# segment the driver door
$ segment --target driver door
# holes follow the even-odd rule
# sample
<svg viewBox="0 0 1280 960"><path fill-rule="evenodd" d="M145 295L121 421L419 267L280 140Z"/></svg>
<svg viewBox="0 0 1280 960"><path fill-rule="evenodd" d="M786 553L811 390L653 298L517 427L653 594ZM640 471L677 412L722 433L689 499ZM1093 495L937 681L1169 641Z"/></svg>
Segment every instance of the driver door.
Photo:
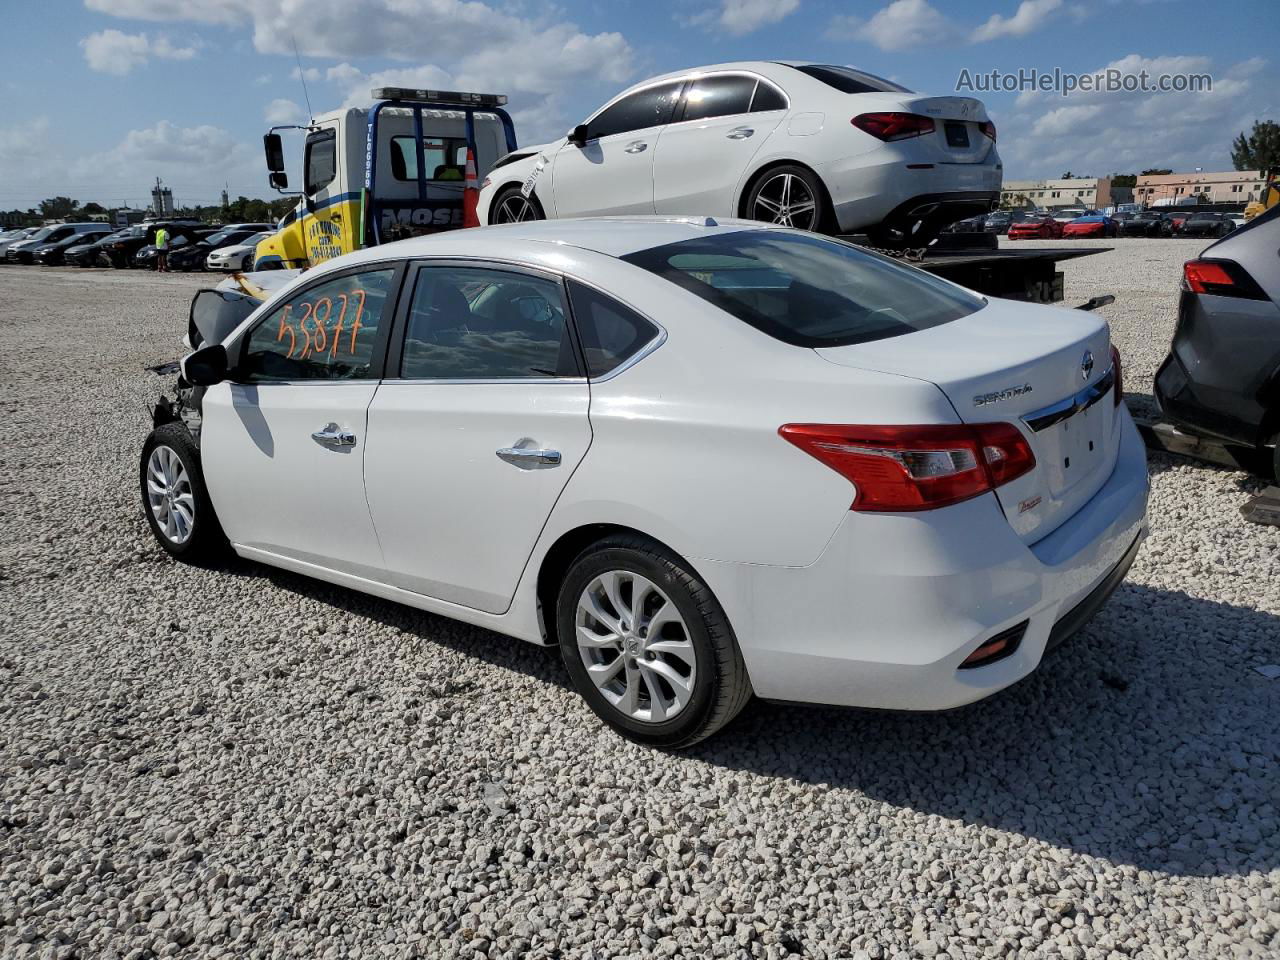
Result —
<svg viewBox="0 0 1280 960"><path fill-rule="evenodd" d="M653 162L659 135L670 121L684 81L669 81L633 93L610 105L587 123L588 141L581 147L567 141L555 155L553 162L553 193L557 217L654 213Z"/></svg>
<svg viewBox="0 0 1280 960"><path fill-rule="evenodd" d="M263 316L230 348L233 358L232 380L209 388L204 397L201 441L203 474L226 535L233 544L274 557L281 557L370 579L382 579L382 557L364 493L367 412L381 377L392 307L403 267L378 263L329 276L303 289Z"/></svg>

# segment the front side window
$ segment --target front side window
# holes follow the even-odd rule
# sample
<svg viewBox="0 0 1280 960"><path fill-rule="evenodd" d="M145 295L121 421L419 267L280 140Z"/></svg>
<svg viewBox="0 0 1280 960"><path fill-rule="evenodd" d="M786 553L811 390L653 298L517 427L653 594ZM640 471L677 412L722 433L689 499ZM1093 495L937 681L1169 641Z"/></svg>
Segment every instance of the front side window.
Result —
<svg viewBox="0 0 1280 960"><path fill-rule="evenodd" d="M336 135L331 131L323 131L307 137L305 155L305 190L309 195L328 185L336 175Z"/></svg>
<svg viewBox="0 0 1280 960"><path fill-rule="evenodd" d="M570 280L568 284L575 322L585 358L588 376L592 378L603 377L625 363L655 339L659 331L654 325L614 299L586 285Z"/></svg>
<svg viewBox="0 0 1280 960"><path fill-rule="evenodd" d="M664 278L782 342L807 347L831 347L889 338L944 324L968 315L984 306L984 301L936 277L844 243L813 235L763 230L745 230L682 241L626 255L622 259Z"/></svg>
<svg viewBox="0 0 1280 960"><path fill-rule="evenodd" d="M258 322L246 339L235 377L240 382L274 382L296 380L351 380L371 377L379 330L387 318L383 317L395 270L387 269L350 274L320 283L294 295Z"/></svg>
<svg viewBox="0 0 1280 960"><path fill-rule="evenodd" d="M660 126L670 122L682 83L678 81L645 89L625 97L604 110L588 124L588 137L594 139Z"/></svg>
<svg viewBox="0 0 1280 960"><path fill-rule="evenodd" d="M525 274L469 267L438 266L422 268L417 275L402 354L400 375L407 379L542 379L580 375L568 331L562 285L557 281Z"/></svg>
<svg viewBox="0 0 1280 960"><path fill-rule="evenodd" d="M698 120L746 113L750 110L752 98L756 85L755 78L744 76L713 76L692 81L683 95L684 104L682 121Z"/></svg>

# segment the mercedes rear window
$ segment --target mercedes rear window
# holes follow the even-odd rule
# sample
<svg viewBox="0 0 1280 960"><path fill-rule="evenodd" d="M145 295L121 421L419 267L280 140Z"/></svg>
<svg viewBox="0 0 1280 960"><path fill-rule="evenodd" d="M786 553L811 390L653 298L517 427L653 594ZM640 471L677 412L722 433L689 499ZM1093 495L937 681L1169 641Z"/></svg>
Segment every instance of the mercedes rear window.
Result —
<svg viewBox="0 0 1280 960"><path fill-rule="evenodd" d="M809 64L793 66L797 70L842 92L851 94L884 92L911 93L909 89L891 81L865 72L842 66Z"/></svg>
<svg viewBox="0 0 1280 960"><path fill-rule="evenodd" d="M780 341L803 347L830 347L886 339L945 324L971 314L985 305L983 300L929 274L843 242L814 235L767 230L749 230L695 238L632 253L621 259L658 275Z"/></svg>

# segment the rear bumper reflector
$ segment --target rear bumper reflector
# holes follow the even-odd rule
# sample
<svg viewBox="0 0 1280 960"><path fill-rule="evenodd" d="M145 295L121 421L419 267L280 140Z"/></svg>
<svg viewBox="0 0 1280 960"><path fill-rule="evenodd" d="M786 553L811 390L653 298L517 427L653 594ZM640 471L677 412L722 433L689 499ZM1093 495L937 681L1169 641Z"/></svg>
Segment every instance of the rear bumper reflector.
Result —
<svg viewBox="0 0 1280 960"><path fill-rule="evenodd" d="M1010 656L1018 649L1029 624L1028 619L993 636L981 645L961 663L960 669L967 669L985 666Z"/></svg>

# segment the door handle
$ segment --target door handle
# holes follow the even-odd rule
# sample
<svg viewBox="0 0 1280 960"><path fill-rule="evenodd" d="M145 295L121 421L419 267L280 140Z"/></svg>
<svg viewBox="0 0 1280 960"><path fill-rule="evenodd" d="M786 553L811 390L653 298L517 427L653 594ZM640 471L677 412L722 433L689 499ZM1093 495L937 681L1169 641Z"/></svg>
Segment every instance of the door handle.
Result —
<svg viewBox="0 0 1280 960"><path fill-rule="evenodd" d="M730 130L725 136L729 139L742 140L751 137L754 133L754 129L749 127L737 127Z"/></svg>
<svg viewBox="0 0 1280 960"><path fill-rule="evenodd" d="M497 450L496 455L503 461L525 469L532 469L558 466L561 462L561 453L555 450L545 449L511 447Z"/></svg>
<svg viewBox="0 0 1280 960"><path fill-rule="evenodd" d="M335 423L331 423L322 429L311 434L312 438L319 443L326 446L336 447L355 446L356 438L354 434L341 428Z"/></svg>
<svg viewBox="0 0 1280 960"><path fill-rule="evenodd" d="M636 154L644 152L647 148L647 143L642 141L636 141L626 145L625 152L632 154Z"/></svg>

